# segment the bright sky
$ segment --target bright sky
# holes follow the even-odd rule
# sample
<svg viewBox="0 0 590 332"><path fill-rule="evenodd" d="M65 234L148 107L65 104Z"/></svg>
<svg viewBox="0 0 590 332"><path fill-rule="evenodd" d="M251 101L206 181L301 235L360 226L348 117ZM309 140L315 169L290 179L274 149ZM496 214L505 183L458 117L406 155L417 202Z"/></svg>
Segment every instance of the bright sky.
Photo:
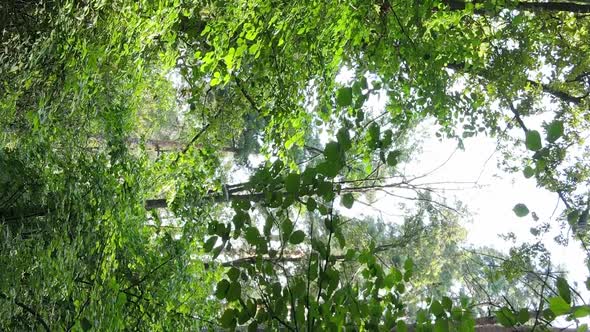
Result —
<svg viewBox="0 0 590 332"><path fill-rule="evenodd" d="M415 183L446 182L436 187L447 188L442 194L450 200L454 197L464 203L471 214L472 222L464 221L468 232L467 242L477 247L488 246L506 252L513 244L502 239L497 235L512 232L517 236L517 244L529 241L534 241L535 237L530 232L531 228L547 221L555 227L543 237L544 242L552 254L552 261L555 266L562 265L571 273L568 278L571 283L578 282L582 287L589 273L584 261L585 255L577 241L571 240L569 246L565 247L556 243L553 239L558 233L557 218L563 206L558 200L557 194L537 187L534 178L527 179L520 173L507 173L496 167L501 154L497 152L496 139L484 136L467 139L465 143L465 150L458 149L455 141L447 140L441 141L434 135L436 127L430 122L420 126L416 131L422 133L425 137L421 152L409 163L404 167L409 177L429 173L435 169L431 174ZM372 205L377 209L371 210L361 204L356 204L349 215L380 215L386 221L397 222L401 221L398 203L404 201L382 194L377 194L378 200ZM512 210L516 203L525 203L531 212L528 216L521 218L517 217ZM532 217L532 211L540 218L536 222ZM395 192L411 196L410 192L405 193Z"/></svg>
<svg viewBox="0 0 590 332"><path fill-rule="evenodd" d="M534 242L535 238L530 231L532 227L548 222L553 228L541 238L550 252L553 266L563 268L569 272L567 278L570 285L574 285L587 302L590 297L590 292L586 290L585 282L589 275L585 260L586 255L578 241L570 237L568 246L557 244L553 238L560 233L558 218L564 206L560 201L557 194L537 187L535 178L526 179L522 173L507 173L497 167L501 153L497 151L497 139L482 135L464 140L465 150L457 149L457 142L452 140L440 140L434 135L437 128L433 121L426 121L413 132L423 135L422 151L410 156L414 159L406 165L404 173L409 177L429 173L427 177L421 179L417 183L453 182L457 184L444 184L436 187L449 188L442 194L451 201L453 197L465 204L471 216L472 222L465 221L464 225L468 231L467 245L492 247L506 253L511 247L527 242ZM381 193L373 205L376 209L372 210L361 204L356 204L348 213L352 216L368 215L381 216L384 221L401 222L399 203L404 201ZM371 96L367 104L374 115L382 112L386 99L380 96ZM551 111L534 118L527 118L527 123L530 129L541 130L542 121L550 121ZM525 204L531 212L527 217L518 218L513 211L514 205L519 203ZM337 80L344 83L354 78L351 71L343 70ZM508 242L498 235L513 232L517 239L515 243ZM550 111L554 107L546 97L542 102L543 109ZM528 156L529 152L521 145L512 152ZM553 323L557 326L565 327L571 324L561 319ZM517 137L523 133L515 129L511 134ZM532 216L533 211L540 220L535 221Z"/></svg>
<svg viewBox="0 0 590 332"><path fill-rule="evenodd" d="M558 200L558 195L537 187L535 178L527 179L521 173L509 174L498 169L497 164L500 153L496 153L496 139L488 137L477 137L466 140L464 151L455 149L456 143L449 141L441 142L431 134L423 146L423 153L406 168L419 173L426 172L439 165L445 165L429 176L430 181L453 181L478 182L481 186L450 192L465 204L473 216L473 223L467 224L468 234L468 242L477 246L490 246L506 252L512 244L496 236L501 233L513 232L520 242L533 241L534 237L530 232L531 228L543 222L548 222L555 227L542 239L551 252L554 265L562 264L570 272L569 281L576 281L583 285L588 273L584 260L586 256L576 240L571 240L569 246L565 247L556 243L553 239L558 233L557 218L563 206ZM540 218L535 222L531 214L522 218L517 217L512 210L516 203L523 203ZM451 154L453 156L445 163Z"/></svg>
<svg viewBox="0 0 590 332"><path fill-rule="evenodd" d="M530 232L531 227L547 221L553 228L543 236L543 242L550 252L553 266L562 265L569 273L567 278L570 285L574 285L587 301L590 297L584 285L589 272L585 262L586 255L577 240L570 238L568 247L558 244L552 239L559 234L559 223L557 219L563 207L556 194L537 187L534 178L526 179L521 173L511 174L501 171L496 165L501 153L496 153L496 140L489 137L478 137L466 140L464 151L455 149L456 144L449 141L441 142L431 133L424 143L424 152L406 168L426 173L433 166L445 164L430 176L431 181L477 181L482 187L451 192L460 200L466 204L473 217L473 222L467 224L468 234L467 242L476 246L490 246L506 253L512 244L497 236L501 233L513 232L520 243L534 241L534 237ZM524 203L540 219L535 222L531 214L522 218L517 217L512 210L516 203ZM553 323L557 326L566 327L571 324L562 319ZM453 156L445 163L451 154ZM587 319L582 323L588 323Z"/></svg>

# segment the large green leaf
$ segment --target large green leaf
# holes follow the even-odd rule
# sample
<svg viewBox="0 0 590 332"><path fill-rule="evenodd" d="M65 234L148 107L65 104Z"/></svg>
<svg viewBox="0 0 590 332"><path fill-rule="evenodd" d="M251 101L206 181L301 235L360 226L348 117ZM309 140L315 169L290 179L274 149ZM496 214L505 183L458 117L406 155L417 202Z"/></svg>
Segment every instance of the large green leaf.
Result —
<svg viewBox="0 0 590 332"><path fill-rule="evenodd" d="M525 178L530 178L535 175L535 171L532 167L528 166L526 166L523 171Z"/></svg>
<svg viewBox="0 0 590 332"><path fill-rule="evenodd" d="M448 319L440 317L441 318L437 318L435 322L433 331L436 332L446 332L450 331L449 327L449 323Z"/></svg>
<svg viewBox="0 0 590 332"><path fill-rule="evenodd" d="M530 315L528 309L524 308L522 309L520 309L517 314L517 319L520 324L524 324L527 323L530 318Z"/></svg>
<svg viewBox="0 0 590 332"><path fill-rule="evenodd" d="M203 250L208 253L209 252L212 250L218 238L217 236L212 236L205 242L203 246Z"/></svg>
<svg viewBox="0 0 590 332"><path fill-rule="evenodd" d="M336 101L339 106L344 106L342 107L350 106L352 103L352 88L350 87L344 87L337 90Z"/></svg>
<svg viewBox="0 0 590 332"><path fill-rule="evenodd" d="M294 227L292 221L288 218L287 218L282 222L281 226L282 230L282 235L285 240L289 239Z"/></svg>
<svg viewBox="0 0 590 332"><path fill-rule="evenodd" d="M306 203L306 205L308 210L313 212L317 207L317 203L313 198L309 198Z"/></svg>
<svg viewBox="0 0 590 332"><path fill-rule="evenodd" d="M229 329L233 328L236 324L236 319L237 313L235 309L229 308L224 311L224 312L219 319L219 321L222 327Z"/></svg>
<svg viewBox="0 0 590 332"><path fill-rule="evenodd" d="M557 316L563 315L569 312L571 308L569 304L562 298L558 296L554 297L550 297L548 301L550 310Z"/></svg>
<svg viewBox="0 0 590 332"><path fill-rule="evenodd" d="M92 326L92 323L85 317L83 317L80 322L80 324L82 328L83 331L87 331L91 330Z"/></svg>
<svg viewBox="0 0 590 332"><path fill-rule="evenodd" d="M327 160L331 162L336 162L340 160L340 144L337 142L330 142L325 145L324 153L325 155Z"/></svg>
<svg viewBox="0 0 590 332"><path fill-rule="evenodd" d="M515 325L517 320L515 314L507 307L503 307L498 311L496 313L496 317L499 323L503 326L507 327L511 327Z"/></svg>
<svg viewBox="0 0 590 332"><path fill-rule="evenodd" d="M562 136L563 136L564 132L564 128L563 123L564 122L556 120L552 122L551 122L547 128L547 141L551 142L552 143L554 142Z"/></svg>
<svg viewBox="0 0 590 332"><path fill-rule="evenodd" d="M245 232L245 238L247 242L251 245L255 245L259 243L260 233L257 227L251 226L253 227L248 227Z"/></svg>
<svg viewBox="0 0 590 332"><path fill-rule="evenodd" d="M558 277L556 281L556 288L557 286L559 296L567 302L568 304L571 303L571 294L570 287L567 281L567 280L562 277Z"/></svg>
<svg viewBox="0 0 590 332"><path fill-rule="evenodd" d="M285 188L288 193L295 194L299 191L300 181L300 175L295 173L289 173L285 179Z"/></svg>
<svg viewBox="0 0 590 332"><path fill-rule="evenodd" d="M350 136L349 132L347 128L341 128L337 133L336 137L337 137L338 142L342 147L345 151L346 150L350 149L351 145Z"/></svg>
<svg viewBox="0 0 590 332"><path fill-rule="evenodd" d="M226 295L226 299L231 302L239 299L241 295L241 285L238 281L234 281L232 282L231 282Z"/></svg>
<svg viewBox="0 0 590 332"><path fill-rule="evenodd" d="M524 217L528 215L529 214L529 210L525 204L519 203L514 206L513 211L518 217Z"/></svg>
<svg viewBox="0 0 590 332"><path fill-rule="evenodd" d="M430 311L436 316L440 316L444 313L444 309L440 302L436 300L433 300L430 306Z"/></svg>
<svg viewBox="0 0 590 332"><path fill-rule="evenodd" d="M354 200L354 195L353 197L352 193L347 193L343 195L342 196L341 201L343 206L344 206L349 209L353 206Z"/></svg>
<svg viewBox="0 0 590 332"><path fill-rule="evenodd" d="M301 230L297 230L291 234L289 241L290 243L295 245L303 242L305 238L305 233Z"/></svg>
<svg viewBox="0 0 590 332"><path fill-rule="evenodd" d="M538 131L534 130L529 130L531 131L527 131L526 136L525 144L528 150L537 151L541 149L542 147L541 137Z"/></svg>
<svg viewBox="0 0 590 332"><path fill-rule="evenodd" d="M228 269L227 275L232 282L235 281L237 281L239 276L240 276L240 270L235 267L231 267L229 271Z"/></svg>
<svg viewBox="0 0 590 332"><path fill-rule="evenodd" d="M399 161L399 157L401 156L401 151L397 150L390 152L387 156L386 163L387 161L388 166L389 166L393 167L397 165Z"/></svg>
<svg viewBox="0 0 590 332"><path fill-rule="evenodd" d="M215 296L219 299L224 299L230 286L230 282L228 280L224 279L223 279L218 282L216 287Z"/></svg>

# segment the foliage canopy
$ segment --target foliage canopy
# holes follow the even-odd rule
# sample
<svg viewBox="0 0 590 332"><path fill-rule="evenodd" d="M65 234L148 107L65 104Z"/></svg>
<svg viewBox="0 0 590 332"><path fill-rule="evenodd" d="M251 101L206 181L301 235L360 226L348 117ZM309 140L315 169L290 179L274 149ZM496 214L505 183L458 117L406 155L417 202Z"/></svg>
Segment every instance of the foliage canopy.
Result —
<svg viewBox="0 0 590 332"><path fill-rule="evenodd" d="M558 316L573 321L589 316L590 308L576 289L552 263L541 236L551 227L571 229L575 243L587 249L588 234L590 150L586 141L590 123L590 4L579 2L425 0L412 2L393 0L364 1L178 0L45 1L10 1L0 6L0 238L0 327L9 330L187 330L246 327L299 331L332 330L369 330L472 331L478 318L489 316L504 326L550 327ZM413 159L419 145L416 129L434 119L440 140L453 140L462 148L466 138L485 134L498 139L504 169L535 179L538 187L556 193L564 207L557 224L535 228L537 242L513 247L507 254L488 248L464 248L466 207L406 173L402 165ZM400 198L395 189L411 193L399 224L350 214L361 204L369 204L378 192ZM516 201L513 212L521 218L531 213L525 204Z"/></svg>

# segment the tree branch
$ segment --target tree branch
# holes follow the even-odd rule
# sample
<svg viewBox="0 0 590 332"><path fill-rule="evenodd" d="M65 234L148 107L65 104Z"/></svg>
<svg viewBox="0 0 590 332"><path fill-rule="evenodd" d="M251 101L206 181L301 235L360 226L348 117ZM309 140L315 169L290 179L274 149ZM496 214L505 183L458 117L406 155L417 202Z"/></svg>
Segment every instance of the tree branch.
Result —
<svg viewBox="0 0 590 332"><path fill-rule="evenodd" d="M237 75L233 74L232 76L233 76L239 89L242 94L250 104L254 110L258 113L260 113L260 110L254 100L245 89L243 86L241 81Z"/></svg>
<svg viewBox="0 0 590 332"><path fill-rule="evenodd" d="M41 316L40 314L35 311L35 310L14 298L13 303L16 305L20 307L27 312L33 316L37 322L43 326L44 330L49 332L50 330L49 326ZM10 300L10 299L6 294L2 293L0 293L0 298L2 298L6 300Z"/></svg>
<svg viewBox="0 0 590 332"><path fill-rule="evenodd" d="M527 80L528 83L534 86L539 87L543 90L542 91L566 102L572 103L576 105L580 104L582 101L584 97L576 97L562 91L553 88L548 85L540 83L535 81L529 80Z"/></svg>

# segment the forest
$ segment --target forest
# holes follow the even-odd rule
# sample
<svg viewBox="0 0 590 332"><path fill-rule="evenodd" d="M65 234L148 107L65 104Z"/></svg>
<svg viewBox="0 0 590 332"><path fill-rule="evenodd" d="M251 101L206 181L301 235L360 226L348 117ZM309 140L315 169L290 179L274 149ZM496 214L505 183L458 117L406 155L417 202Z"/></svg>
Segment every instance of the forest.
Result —
<svg viewBox="0 0 590 332"><path fill-rule="evenodd" d="M588 277L590 242L590 2L581 0L1 0L0 5L0 331L493 331L587 331L590 323L590 279L573 279L572 272ZM554 199L542 211L532 207L533 197L516 197L508 209L492 198L484 205L523 224L532 223L529 236L523 242L496 216L481 217L454 193L454 178L430 179L444 165L420 160L423 151L442 145L486 155L478 140L494 141L494 158L487 166L500 174L532 182L535 191ZM498 247L467 241L471 229L486 223L508 241ZM581 254L562 257L551 254L554 247L570 248ZM575 267L562 263L569 258L579 260ZM458 172L471 171L471 163Z"/></svg>

